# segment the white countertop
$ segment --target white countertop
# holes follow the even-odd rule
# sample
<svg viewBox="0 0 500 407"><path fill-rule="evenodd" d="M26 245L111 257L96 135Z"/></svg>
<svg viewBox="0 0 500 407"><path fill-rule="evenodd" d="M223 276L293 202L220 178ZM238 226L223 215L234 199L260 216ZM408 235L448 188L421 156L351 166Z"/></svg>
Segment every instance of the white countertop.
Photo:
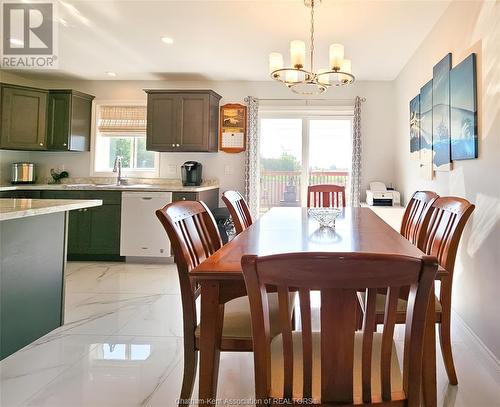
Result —
<svg viewBox="0 0 500 407"><path fill-rule="evenodd" d="M139 184L127 185L99 184L25 184L21 185L6 185L0 186L0 192L4 191L21 190L102 190L125 191L137 191L141 192L145 191L178 192L200 192L219 188L218 185L187 186L167 184Z"/></svg>
<svg viewBox="0 0 500 407"><path fill-rule="evenodd" d="M61 212L78 209L93 207L102 205L102 200L67 200L59 199L55 200L51 199L20 199L0 198L0 221L9 220L39 215Z"/></svg>

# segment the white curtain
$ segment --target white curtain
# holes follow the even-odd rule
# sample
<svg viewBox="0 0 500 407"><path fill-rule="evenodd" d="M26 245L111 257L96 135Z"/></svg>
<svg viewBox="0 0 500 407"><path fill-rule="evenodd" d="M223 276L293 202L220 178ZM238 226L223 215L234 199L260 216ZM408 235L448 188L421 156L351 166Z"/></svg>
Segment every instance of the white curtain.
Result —
<svg viewBox="0 0 500 407"><path fill-rule="evenodd" d="M361 155L362 147L361 124L361 109L362 97L355 97L352 139L352 165L351 178L350 201L352 207L360 207L361 183Z"/></svg>
<svg viewBox="0 0 500 407"><path fill-rule="evenodd" d="M245 172L245 198L249 206L253 219L257 219L259 211L259 127L258 117L259 103L258 99L249 96L244 99L247 105L247 122L248 126L246 159Z"/></svg>

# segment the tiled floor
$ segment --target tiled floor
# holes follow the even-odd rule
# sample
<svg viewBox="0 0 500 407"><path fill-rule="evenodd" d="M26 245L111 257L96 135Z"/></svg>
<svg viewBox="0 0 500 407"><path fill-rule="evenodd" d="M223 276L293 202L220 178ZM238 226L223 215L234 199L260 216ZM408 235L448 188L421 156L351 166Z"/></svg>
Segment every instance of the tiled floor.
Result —
<svg viewBox="0 0 500 407"><path fill-rule="evenodd" d="M114 263L69 263L66 281L66 324L1 362L1 407L24 406L72 407L77 406L101 407L116 406L151 406L174 407L182 378L182 312L175 267L171 265L145 265ZM456 363L460 382L459 387L449 386L442 363L438 354L438 379L439 405L451 406L484 407L500 406L500 373L488 364L467 345L467 334L456 326L453 333ZM247 399L253 396L253 371L251 353L224 353L221 362L218 397L222 399Z"/></svg>

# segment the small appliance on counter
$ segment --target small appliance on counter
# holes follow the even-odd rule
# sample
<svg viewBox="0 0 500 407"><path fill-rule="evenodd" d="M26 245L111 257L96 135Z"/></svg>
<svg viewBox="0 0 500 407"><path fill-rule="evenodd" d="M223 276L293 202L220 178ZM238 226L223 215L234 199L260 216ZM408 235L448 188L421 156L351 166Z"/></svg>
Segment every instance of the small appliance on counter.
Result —
<svg viewBox="0 0 500 407"><path fill-rule="evenodd" d="M31 184L35 183L36 178L35 173L35 164L28 162L19 162L15 163L12 163L11 174L11 184Z"/></svg>
<svg viewBox="0 0 500 407"><path fill-rule="evenodd" d="M183 186L200 186L202 182L202 164L196 161L186 161L181 167L182 182Z"/></svg>
<svg viewBox="0 0 500 407"><path fill-rule="evenodd" d="M366 191L366 200L368 205L375 206L395 206L400 205L400 193L392 189L388 189L384 183L380 182L370 182L370 189Z"/></svg>

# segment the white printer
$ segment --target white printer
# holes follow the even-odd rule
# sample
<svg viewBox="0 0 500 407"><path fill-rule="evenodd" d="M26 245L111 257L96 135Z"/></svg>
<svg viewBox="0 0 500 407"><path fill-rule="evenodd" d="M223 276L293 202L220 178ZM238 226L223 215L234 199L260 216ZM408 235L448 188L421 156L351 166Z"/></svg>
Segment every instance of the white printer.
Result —
<svg viewBox="0 0 500 407"><path fill-rule="evenodd" d="M394 190L388 189L384 183L380 182L370 182L370 189L366 191L366 196L367 204L373 206L389 206L400 205L400 193Z"/></svg>

